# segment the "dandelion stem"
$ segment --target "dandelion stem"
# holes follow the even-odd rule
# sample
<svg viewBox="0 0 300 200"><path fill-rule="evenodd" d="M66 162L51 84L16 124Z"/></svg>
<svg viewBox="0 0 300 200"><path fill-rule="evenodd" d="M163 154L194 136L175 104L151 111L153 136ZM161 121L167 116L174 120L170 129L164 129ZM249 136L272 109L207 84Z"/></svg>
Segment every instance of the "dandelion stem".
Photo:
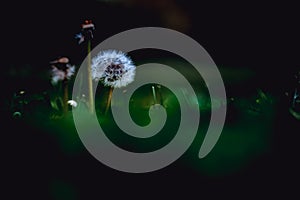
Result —
<svg viewBox="0 0 300 200"><path fill-rule="evenodd" d="M105 110L105 116L107 114L108 110L109 107L111 102L113 90L113 87L110 87L109 91L108 96L107 102Z"/></svg>
<svg viewBox="0 0 300 200"><path fill-rule="evenodd" d="M89 107L90 113L93 113L94 111L94 106L93 91L92 84L91 67L91 53L90 55L91 49L91 42L89 39L87 42L87 71L88 75L87 73L88 83L88 94L89 92L88 97Z"/></svg>
<svg viewBox="0 0 300 200"><path fill-rule="evenodd" d="M63 81L63 114L66 115L68 111L68 80L66 79L64 80Z"/></svg>
<svg viewBox="0 0 300 200"><path fill-rule="evenodd" d="M155 88L156 87L152 86L152 90L154 102L154 104L157 104L157 100Z"/></svg>
<svg viewBox="0 0 300 200"><path fill-rule="evenodd" d="M160 102L160 104L164 106L164 101L161 89L161 85L156 86L158 87L158 91Z"/></svg>

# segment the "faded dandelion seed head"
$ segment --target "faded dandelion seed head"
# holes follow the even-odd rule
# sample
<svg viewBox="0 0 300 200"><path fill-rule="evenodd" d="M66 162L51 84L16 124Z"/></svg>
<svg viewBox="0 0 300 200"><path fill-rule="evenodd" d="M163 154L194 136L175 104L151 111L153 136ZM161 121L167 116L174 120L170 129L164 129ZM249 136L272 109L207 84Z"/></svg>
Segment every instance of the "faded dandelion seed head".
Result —
<svg viewBox="0 0 300 200"><path fill-rule="evenodd" d="M75 108L76 106L77 108L78 103L76 101L72 100L69 100L66 102L70 105Z"/></svg>
<svg viewBox="0 0 300 200"><path fill-rule="evenodd" d="M74 65L66 64L64 68L58 67L54 65L52 65L51 76L51 80L52 84L56 84L60 81L62 81L66 79L70 79L75 73L75 67Z"/></svg>
<svg viewBox="0 0 300 200"><path fill-rule="evenodd" d="M136 68L131 59L124 53L120 51L114 50L104 50L106 51L101 51L92 59L91 68L92 76L93 80L98 81L102 81L105 86L110 86L116 88L124 87L134 81L135 73Z"/></svg>

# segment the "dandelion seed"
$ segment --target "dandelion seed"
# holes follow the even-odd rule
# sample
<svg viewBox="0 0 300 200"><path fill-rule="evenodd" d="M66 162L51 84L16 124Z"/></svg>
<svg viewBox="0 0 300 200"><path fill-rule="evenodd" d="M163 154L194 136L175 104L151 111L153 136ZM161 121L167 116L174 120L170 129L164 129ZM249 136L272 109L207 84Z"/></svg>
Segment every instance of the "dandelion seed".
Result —
<svg viewBox="0 0 300 200"><path fill-rule="evenodd" d="M78 40L78 44L82 44L80 43L84 42L85 38L82 33L77 34L75 35L75 39L77 39Z"/></svg>

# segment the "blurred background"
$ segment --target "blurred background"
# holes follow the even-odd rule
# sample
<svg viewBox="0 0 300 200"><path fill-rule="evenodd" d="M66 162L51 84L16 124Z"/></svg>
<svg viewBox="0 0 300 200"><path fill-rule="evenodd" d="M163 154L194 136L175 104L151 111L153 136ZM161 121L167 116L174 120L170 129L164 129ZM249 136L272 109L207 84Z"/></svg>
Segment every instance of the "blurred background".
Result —
<svg viewBox="0 0 300 200"><path fill-rule="evenodd" d="M92 199L107 196L115 197L120 195L124 198L165 197L175 196L185 198L209 196L238 197L263 195L270 196L294 194L299 171L297 172L299 120L289 112L294 89L299 86L295 80L295 75L300 69L298 50L300 44L299 15L296 4L254 1L241 2L227 1L137 0L30 1L8 1L1 7L8 12L1 12L1 70L2 74L0 103L2 132L2 162L5 190L12 198L17 196L30 197L34 199ZM96 160L85 150L78 137L71 116L62 120L49 117L48 112L52 114L51 95L54 89L50 81L50 61L62 56L67 56L72 64L79 66L86 56L86 49L79 45L74 37L80 30L80 26L85 19L91 19L96 28L92 42L92 48L110 36L132 28L153 26L173 29L188 35L205 48L219 68L225 84L228 100L228 112L225 127L220 140L211 154L202 160L196 158L198 148L201 143L205 130L200 131L194 144L180 160L159 171L147 174L127 174L110 169ZM130 55L137 65L149 61L173 62L178 63L178 59L166 52L147 50L134 52ZM148 101L136 94L136 103ZM24 113L13 115L16 107L23 109ZM115 125L107 123L107 129ZM103 96L108 92L103 88Z"/></svg>
<svg viewBox="0 0 300 200"><path fill-rule="evenodd" d="M175 0L153 1L141 0L137 1L131 0L115 0L111 1L99 0L89 0L78 3L71 1L19 1L7 2L3 8L9 11L6 14L2 13L2 25L3 29L1 33L2 43L2 67L5 78L19 74L18 82L31 71L42 70L35 75L40 77L48 66L48 62L60 56L69 56L73 64L80 64L85 56L84 50L75 41L74 37L80 30L81 23L86 19L92 19L96 27L93 45L97 44L112 35L133 28L148 26L156 26L170 28L183 32L197 41L206 49L219 67L254 70L257 81L252 81L250 85L263 85L270 90L281 92L299 67L296 49L299 45L297 24L298 14L292 4L252 2L240 3L232 1L221 3L214 1L187 1Z"/></svg>

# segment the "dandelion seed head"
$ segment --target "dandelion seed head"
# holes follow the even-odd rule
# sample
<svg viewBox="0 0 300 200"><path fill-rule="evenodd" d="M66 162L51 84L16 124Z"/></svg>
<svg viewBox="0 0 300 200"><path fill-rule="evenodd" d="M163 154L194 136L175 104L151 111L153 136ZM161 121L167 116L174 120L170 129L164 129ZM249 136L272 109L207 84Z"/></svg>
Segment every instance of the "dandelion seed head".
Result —
<svg viewBox="0 0 300 200"><path fill-rule="evenodd" d="M69 79L75 74L75 66L73 65L69 65L71 66L67 67L66 72L66 78Z"/></svg>
<svg viewBox="0 0 300 200"><path fill-rule="evenodd" d="M106 86L110 86L116 88L124 87L129 84L134 80L135 72L135 66L130 58L124 53L120 51L114 50L105 50L107 51L102 51L97 54L92 60L91 69L92 74L92 78L96 81L101 81Z"/></svg>
<svg viewBox="0 0 300 200"><path fill-rule="evenodd" d="M77 107L77 105L78 105L76 101L72 100L68 100L68 102L67 103L73 107Z"/></svg>
<svg viewBox="0 0 300 200"><path fill-rule="evenodd" d="M65 68L58 68L57 66L53 65L52 64L51 76L51 80L52 84L56 84L60 81L62 81L66 79L70 79L75 73L75 66L73 65L67 64Z"/></svg>

